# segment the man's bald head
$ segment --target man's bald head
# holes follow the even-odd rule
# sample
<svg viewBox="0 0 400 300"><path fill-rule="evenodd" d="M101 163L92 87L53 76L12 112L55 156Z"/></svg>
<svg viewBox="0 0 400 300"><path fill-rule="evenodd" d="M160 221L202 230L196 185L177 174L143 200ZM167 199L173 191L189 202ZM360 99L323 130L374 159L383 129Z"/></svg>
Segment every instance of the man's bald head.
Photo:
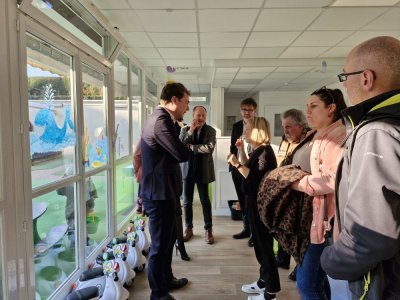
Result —
<svg viewBox="0 0 400 300"><path fill-rule="evenodd" d="M350 54L354 66L358 67L360 70L369 69L375 72L376 79L379 86L384 86L391 89L400 88L400 41L395 38L387 36L381 36L379 37L373 38L362 43L353 49Z"/></svg>
<svg viewBox="0 0 400 300"><path fill-rule="evenodd" d="M343 85L347 90L351 103L356 104L388 91L400 88L400 41L395 38L387 36L381 36L365 41L354 48L347 57L344 72L349 73L358 72L352 75L349 75Z"/></svg>

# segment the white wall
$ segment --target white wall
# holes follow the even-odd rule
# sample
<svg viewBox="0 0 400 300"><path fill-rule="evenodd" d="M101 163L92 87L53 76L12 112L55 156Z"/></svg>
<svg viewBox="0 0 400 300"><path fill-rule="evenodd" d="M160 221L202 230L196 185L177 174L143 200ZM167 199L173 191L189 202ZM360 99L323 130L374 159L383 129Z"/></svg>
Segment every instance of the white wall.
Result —
<svg viewBox="0 0 400 300"><path fill-rule="evenodd" d="M231 100L225 99L224 108L224 114L223 118L224 126L224 136L229 136L231 135L231 131L227 126L227 116L231 117L234 116L236 117L236 122L240 120L241 118L240 109L240 105L241 99L235 99Z"/></svg>
<svg viewBox="0 0 400 300"><path fill-rule="evenodd" d="M214 151L214 161L216 180L213 186L213 199L212 203L214 215L229 215L230 213L227 200L237 200L236 192L232 181L231 174L229 171L227 160L227 156L230 150L230 137L218 137Z"/></svg>
<svg viewBox="0 0 400 300"><path fill-rule="evenodd" d="M223 116L224 128L225 128L224 133L225 136L230 136L231 134L231 130L228 130L227 125L227 116L235 116L236 118L236 122L242 119L242 117L240 111L240 104L242 100L246 98L251 97L255 100L258 106L257 111L257 115L260 115L259 109L259 107L260 109L258 97L259 99L258 93L256 94L251 96L245 97L238 99L225 99L224 108L224 118Z"/></svg>
<svg viewBox="0 0 400 300"><path fill-rule="evenodd" d="M299 109L305 112L306 102L309 96L310 92L306 91L290 92L265 92L259 92L259 106L258 115L263 116L270 122L272 139L272 143L279 144L281 138L281 134L277 133L275 129L281 129L281 122L279 116L276 114L281 114L285 111L289 109L294 108Z"/></svg>
<svg viewBox="0 0 400 300"><path fill-rule="evenodd" d="M210 106L212 110L210 108L210 122L209 124L215 128L217 132L217 136L221 136L223 134L224 130L224 101L225 103L224 96L224 88L211 88L210 97Z"/></svg>

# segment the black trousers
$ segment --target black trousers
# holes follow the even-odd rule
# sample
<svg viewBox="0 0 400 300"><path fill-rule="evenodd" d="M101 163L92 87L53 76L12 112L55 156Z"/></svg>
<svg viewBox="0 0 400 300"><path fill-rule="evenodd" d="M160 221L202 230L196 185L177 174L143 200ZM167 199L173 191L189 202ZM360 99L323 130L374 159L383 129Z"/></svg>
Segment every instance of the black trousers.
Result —
<svg viewBox="0 0 400 300"><path fill-rule="evenodd" d="M268 231L260 219L256 201L256 197L252 198L246 197L248 211L249 222L253 238L255 255L260 266L259 273L260 273L260 277L265 283L265 292L275 293L281 290L278 270L273 249L273 238Z"/></svg>
<svg viewBox="0 0 400 300"><path fill-rule="evenodd" d="M173 276L171 265L173 249L176 238L176 199L162 200L149 200L143 198L143 205L149 217L149 230L152 242L150 252L148 259L148 278L150 287L152 291L151 296L155 298L165 296L168 292L167 288L172 280Z"/></svg>
<svg viewBox="0 0 400 300"><path fill-rule="evenodd" d="M245 196L242 191L242 186L243 178L239 172L235 169L232 169L231 174L232 178L240 205L242 213L243 227L244 230L249 231L250 227L248 218L247 213L247 205L245 200Z"/></svg>
<svg viewBox="0 0 400 300"><path fill-rule="evenodd" d="M286 253L281 246L282 245L278 245L277 259L280 263L282 265L286 267L289 267L290 265L290 260L291 258L290 254Z"/></svg>
<svg viewBox="0 0 400 300"><path fill-rule="evenodd" d="M194 188L195 184L196 184L199 194L200 201L202 206L204 222L204 229L207 230L212 228L212 215L211 204L208 193L208 183L204 184L201 183L195 183L194 179L190 178L184 179L184 186L183 190L184 202L185 222L185 226L189 228L193 228L193 204Z"/></svg>

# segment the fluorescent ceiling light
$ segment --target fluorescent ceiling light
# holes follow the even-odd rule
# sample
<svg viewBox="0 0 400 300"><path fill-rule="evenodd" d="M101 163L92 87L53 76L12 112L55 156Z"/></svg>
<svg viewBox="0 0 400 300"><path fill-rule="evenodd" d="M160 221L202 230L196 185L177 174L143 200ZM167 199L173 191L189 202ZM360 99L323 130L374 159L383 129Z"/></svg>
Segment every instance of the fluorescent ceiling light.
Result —
<svg viewBox="0 0 400 300"><path fill-rule="evenodd" d="M206 102L207 100L207 98L205 97L201 97L199 96L195 97L191 96L192 97L189 97L191 102Z"/></svg>
<svg viewBox="0 0 400 300"><path fill-rule="evenodd" d="M329 6L353 6L351 7L358 6L366 7L371 6L391 6L395 5L398 1L399 0L337 0L332 4Z"/></svg>

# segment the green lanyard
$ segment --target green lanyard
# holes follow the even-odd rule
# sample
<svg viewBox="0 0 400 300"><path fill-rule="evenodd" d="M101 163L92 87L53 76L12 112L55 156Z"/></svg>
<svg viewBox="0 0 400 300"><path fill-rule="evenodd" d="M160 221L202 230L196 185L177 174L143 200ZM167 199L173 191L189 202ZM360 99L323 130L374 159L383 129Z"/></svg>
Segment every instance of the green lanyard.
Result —
<svg viewBox="0 0 400 300"><path fill-rule="evenodd" d="M370 281L370 270L365 277L364 275L364 292L362 296L361 295L360 300L364 300L366 296L369 289Z"/></svg>

